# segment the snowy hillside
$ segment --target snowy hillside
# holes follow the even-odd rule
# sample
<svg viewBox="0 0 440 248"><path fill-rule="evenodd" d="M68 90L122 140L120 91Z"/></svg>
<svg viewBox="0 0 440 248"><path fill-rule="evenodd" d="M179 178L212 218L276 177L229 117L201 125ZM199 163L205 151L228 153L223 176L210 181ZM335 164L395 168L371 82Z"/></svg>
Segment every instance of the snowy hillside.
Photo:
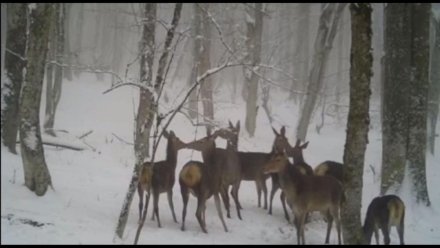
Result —
<svg viewBox="0 0 440 248"><path fill-rule="evenodd" d="M116 224L129 183L134 164L133 146L124 142L133 142L133 114L138 102L138 89L129 87L122 87L106 94L101 93L111 86L103 82L97 82L94 76L84 76L80 79L64 83L61 100L57 112L55 127L68 131L61 136L65 142L87 148L81 152L48 146L43 147L55 190L49 189L45 196L38 197L24 186L23 168L20 155L12 155L2 144L1 151L1 244L132 244L136 233L138 217L138 195L134 196L123 240L113 238ZM146 221L139 240L139 244L296 244L296 229L285 221L279 198L279 190L275 197L273 215L268 215L266 210L257 207L256 189L254 182L242 181L239 195L243 207L242 214L243 220L238 219L232 202L231 219L225 219L229 232L225 233L215 210L213 197L208 200L206 218L208 234L203 233L195 217L196 199L190 195L186 220L186 232L181 231L182 200L178 182L174 187L174 204L179 224L174 223L165 194L161 195L159 203L162 228L158 228L156 222L151 220L151 202ZM400 195L406 205L405 240L406 244L440 244L440 185L438 181L440 174L440 145L437 141L436 157L428 156L427 174L429 193L432 205L428 208L416 205L409 197L409 186L406 182ZM238 101L235 105L228 101L229 89L216 87L216 97L222 100L215 104L215 117L220 126L226 126L228 119L234 123L241 121L241 129L239 141L239 151L270 151L274 136L264 110L259 111L255 138L249 138L244 129L244 102ZM304 152L304 158L312 167L325 160L342 161L345 139L345 117L339 127L336 121L328 118L320 136L315 132L315 124L310 126L308 135L309 145ZM369 134L364 175L362 218L371 199L379 194L381 154L381 137L376 124ZM290 143L294 142L295 127L298 117L297 110L293 103L287 100L287 94L273 89L271 107L275 122L273 126L278 129L285 124ZM306 225L306 243L311 244L324 244L326 224L318 214L314 214L311 223ZM182 115L178 114L171 124L169 130L173 130L185 143L194 139L196 128ZM200 153L182 149L178 155L177 173L189 159L201 159ZM174 92L168 92L171 102L160 107L164 109L175 106L183 96L177 81L173 87ZM160 160L165 158L163 139L156 157ZM391 244L398 244L397 232L391 229ZM85 144L75 138L91 130L91 134L84 138ZM330 243L337 244L336 231L333 227ZM196 138L205 136L205 128L198 128ZM225 147L225 142L219 138L216 146ZM271 184L269 179L267 183L270 191Z"/></svg>

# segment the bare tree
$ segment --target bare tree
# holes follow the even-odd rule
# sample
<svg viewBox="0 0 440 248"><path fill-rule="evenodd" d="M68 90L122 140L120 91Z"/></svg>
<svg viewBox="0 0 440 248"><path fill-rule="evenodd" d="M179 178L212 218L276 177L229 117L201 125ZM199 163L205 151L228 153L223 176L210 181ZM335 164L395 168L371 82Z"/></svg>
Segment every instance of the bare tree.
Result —
<svg viewBox="0 0 440 248"><path fill-rule="evenodd" d="M388 4L385 9L386 28L385 33L385 72L383 110L383 148L381 193L385 194L389 190L396 191L400 188L405 172L405 167L408 163L409 172L413 183L414 195L417 201L430 206L426 182L426 159L428 95L429 77L429 20L431 4Z"/></svg>
<svg viewBox="0 0 440 248"><path fill-rule="evenodd" d="M7 10L7 6L5 3L1 3L1 50L1 82L3 82L4 72L5 51L6 45L7 23L7 13L6 8Z"/></svg>
<svg viewBox="0 0 440 248"><path fill-rule="evenodd" d="M258 66L261 60L261 46L263 22L263 3L257 3L255 4L248 4L246 7L246 24L247 28L246 41L246 47L247 49L245 59L246 63L251 65L252 71L249 67L244 67L245 83L244 87L247 87L246 108L245 126L248 133L251 137L254 136L256 125L256 119L258 107L257 108L258 92L258 84L259 78L255 71L258 71Z"/></svg>
<svg viewBox="0 0 440 248"><path fill-rule="evenodd" d="M25 185L39 196L45 195L48 185L52 185L51 178L45 160L43 147L41 139L39 116L40 102L41 97L44 72L44 66L46 59L49 35L49 29L54 12L54 4L44 4L39 3L35 4L31 4L30 13L30 23L29 40L27 50L28 63L26 67L26 74L20 101L20 140L25 180Z"/></svg>
<svg viewBox="0 0 440 248"><path fill-rule="evenodd" d="M305 140L309 124L316 102L320 90L321 90L323 82L323 75L326 65L328 56L331 50L334 38L335 37L339 20L346 3L326 3L321 14L317 35L314 47L315 50L312 62L312 68L309 75L309 81L307 86L306 99L301 111L300 118L297 128L297 139L301 140Z"/></svg>
<svg viewBox="0 0 440 248"><path fill-rule="evenodd" d="M56 110L61 97L63 74L64 70L62 66L65 54L64 50L65 46L65 38L64 34L65 22L64 24L65 16L65 4L61 3L56 3L54 16L50 34L49 49L48 55L49 59L55 61L56 63L49 61L46 72L46 107L44 123L44 128L45 132L55 137L55 133L53 130L55 119Z"/></svg>
<svg viewBox="0 0 440 248"><path fill-rule="evenodd" d="M342 207L341 220L342 218L344 244L359 244L364 243L361 220L360 211L362 204L362 195L363 173L365 154L366 147L368 143L369 117L369 101L371 93L370 86L370 82L372 74L372 60L371 45L372 41L371 20L371 15L372 9L370 3L350 4L352 29L350 80L350 105L347 126L347 133L343 160L344 164L343 175L343 182L347 200Z"/></svg>
<svg viewBox="0 0 440 248"><path fill-rule="evenodd" d="M19 104L20 92L22 87L23 77L23 72L26 65L25 53L27 37L26 33L27 27L27 4L21 3L8 3L7 20L8 28L6 43L6 49L2 48L2 52L5 50L5 56L4 75L2 72L2 94L2 102L5 106L2 106L1 130L3 143L11 153L17 154L16 149L16 144L19 122ZM4 25L3 19L2 20L2 25ZM4 17L2 12L2 19ZM2 39L4 38L2 34Z"/></svg>

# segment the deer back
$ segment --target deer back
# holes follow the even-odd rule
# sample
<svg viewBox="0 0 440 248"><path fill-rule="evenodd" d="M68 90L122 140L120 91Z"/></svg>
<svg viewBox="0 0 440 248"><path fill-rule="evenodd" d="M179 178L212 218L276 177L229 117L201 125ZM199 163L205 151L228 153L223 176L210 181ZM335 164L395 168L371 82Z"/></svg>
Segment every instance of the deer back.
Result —
<svg viewBox="0 0 440 248"><path fill-rule="evenodd" d="M344 164L333 161L327 161L323 162L316 167L315 166L314 174L320 176L326 175L335 177L337 179L342 182L342 173L343 165Z"/></svg>

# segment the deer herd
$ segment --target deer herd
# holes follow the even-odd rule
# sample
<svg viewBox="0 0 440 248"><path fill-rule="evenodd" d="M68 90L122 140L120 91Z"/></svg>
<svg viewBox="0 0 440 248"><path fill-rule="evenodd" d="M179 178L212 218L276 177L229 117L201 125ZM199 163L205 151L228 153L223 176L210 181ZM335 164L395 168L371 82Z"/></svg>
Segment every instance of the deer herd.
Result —
<svg viewBox="0 0 440 248"><path fill-rule="evenodd" d="M216 209L224 229L229 232L223 217L220 196L226 211L226 216L230 218L230 203L228 194L229 188L237 213L238 219L242 219L240 211L242 207L239 200L239 190L241 181L255 181L258 195L258 207L261 207L261 190L264 194L264 209L268 209L266 180L270 177L272 182L268 214L272 214L272 205L274 194L281 188L281 201L286 219L290 224L290 219L286 205L290 208L294 217L293 222L296 228L298 244L305 244L304 226L307 221L308 214L314 211L321 212L327 223L327 230L325 243L328 244L333 221L335 222L339 244L341 244L341 206L346 200L342 183L342 172L344 165L334 161L326 161L316 166L314 170L303 158L303 149L307 148L309 142L303 143L299 140L292 147L285 135L286 131L284 125L278 133L273 127L275 139L270 152L243 152L238 150L238 140L240 128L239 120L235 126L229 121L229 127L219 129L212 133L208 130L206 137L187 143L182 142L173 131L164 131L164 136L167 140L166 153L166 159L155 163L145 162L141 168L138 185L139 203L139 223L147 213L150 194L153 193L153 208L152 219L157 219L158 227L161 227L158 204L160 193L166 193L174 221L178 223L174 209L172 189L174 185L178 153L180 149L192 149L201 152L203 161L188 161L182 168L178 176L183 203L181 230L185 231L185 220L190 193L197 198L197 204L196 217L203 232L207 233L205 218L206 202L210 197L214 197ZM389 233L392 226L396 226L401 244L403 244L405 205L399 197L392 194L374 198L368 207L363 227L364 236L367 243L371 242L373 231L378 245L378 229L382 230L385 245L390 243ZM225 139L227 144L225 149L216 147L215 141L218 137ZM142 204L145 192L145 206ZM293 158L293 163L289 161L289 157Z"/></svg>

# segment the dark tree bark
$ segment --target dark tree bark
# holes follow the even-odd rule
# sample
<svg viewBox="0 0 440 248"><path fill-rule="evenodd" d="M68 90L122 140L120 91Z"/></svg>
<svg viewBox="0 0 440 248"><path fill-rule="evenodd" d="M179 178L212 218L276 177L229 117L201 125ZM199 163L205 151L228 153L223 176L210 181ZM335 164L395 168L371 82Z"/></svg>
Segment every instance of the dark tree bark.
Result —
<svg viewBox="0 0 440 248"><path fill-rule="evenodd" d="M8 9L7 16L7 35L5 57L4 75L2 75L2 99L4 106L2 106L1 120L1 124L3 143L11 153L17 154L16 149L16 145L19 122L19 100L23 79L23 72L26 65L25 57L26 43L27 37L26 33L27 17L27 4L23 3L11 3L7 5Z"/></svg>
<svg viewBox="0 0 440 248"><path fill-rule="evenodd" d="M26 74L23 88L20 100L20 135L21 153L23 162L25 181L25 185L39 196L45 195L48 185L52 185L49 171L45 161L43 145L42 145L40 129L39 114L41 96L44 72L44 67L48 47L49 31L54 12L54 4L45 4L37 3L31 8L30 15L30 24L29 39L27 53L28 63L26 69Z"/></svg>
<svg viewBox="0 0 440 248"><path fill-rule="evenodd" d="M411 3L412 13L412 17L411 61L410 68L412 69L408 95L409 103L408 116L409 114L408 123L408 136L407 157L409 171L414 187L414 193L417 203L422 203L428 206L430 205L426 180L427 123L429 72L429 31L431 3Z"/></svg>
<svg viewBox="0 0 440 248"><path fill-rule="evenodd" d="M372 9L370 4L366 3L360 3L356 4L350 4L352 37L350 61L350 105L347 126L347 133L343 161L345 166L343 172L343 182L346 195L346 201L343 205L341 214L344 244L359 244L364 243L361 220L360 211L362 204L362 195L363 173L365 153L366 147L368 143L369 117L369 101L371 93L370 86L370 82L372 74L372 61L371 44L372 40L371 23L371 15Z"/></svg>
<svg viewBox="0 0 440 248"><path fill-rule="evenodd" d="M438 120L439 109L440 103L440 70L436 69L440 67L440 19L435 19L431 13L431 19L432 29L431 36L433 41L431 45L430 80L428 100L428 117L429 121L428 130L428 141L429 151L434 155L436 136L438 139L438 134L436 134L436 128Z"/></svg>

